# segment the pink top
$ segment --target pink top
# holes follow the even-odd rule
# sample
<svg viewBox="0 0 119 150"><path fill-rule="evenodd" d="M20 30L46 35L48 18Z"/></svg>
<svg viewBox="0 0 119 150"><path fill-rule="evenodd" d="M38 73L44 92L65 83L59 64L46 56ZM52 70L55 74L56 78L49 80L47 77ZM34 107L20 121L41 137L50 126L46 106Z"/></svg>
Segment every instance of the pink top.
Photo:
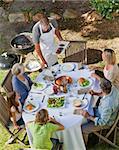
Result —
<svg viewBox="0 0 119 150"><path fill-rule="evenodd" d="M103 72L104 72L104 74L105 78L111 81L114 86L118 89L119 89L119 68L117 64L113 65L113 67L111 69L107 70L106 67L105 65Z"/></svg>

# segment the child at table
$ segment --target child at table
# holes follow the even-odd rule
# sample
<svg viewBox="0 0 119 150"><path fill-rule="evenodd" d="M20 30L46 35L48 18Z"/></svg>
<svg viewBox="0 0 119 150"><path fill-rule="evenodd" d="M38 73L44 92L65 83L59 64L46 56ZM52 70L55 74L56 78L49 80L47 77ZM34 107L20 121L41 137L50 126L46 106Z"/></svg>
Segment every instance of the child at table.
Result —
<svg viewBox="0 0 119 150"><path fill-rule="evenodd" d="M9 106L10 118L13 123L14 129L17 129L25 127L24 126L24 122L22 118L22 107L20 102L19 101L19 95L18 95L13 91L14 92L10 92L7 96L8 104Z"/></svg>
<svg viewBox="0 0 119 150"><path fill-rule="evenodd" d="M38 149L42 149L51 150L53 145L52 144L51 140L49 139L52 137L52 133L59 130L63 130L64 128L65 127L54 119L49 117L48 112L46 109L42 109L38 112L37 113L35 117L35 121L33 122L29 122L27 125L30 130L33 137L33 148Z"/></svg>

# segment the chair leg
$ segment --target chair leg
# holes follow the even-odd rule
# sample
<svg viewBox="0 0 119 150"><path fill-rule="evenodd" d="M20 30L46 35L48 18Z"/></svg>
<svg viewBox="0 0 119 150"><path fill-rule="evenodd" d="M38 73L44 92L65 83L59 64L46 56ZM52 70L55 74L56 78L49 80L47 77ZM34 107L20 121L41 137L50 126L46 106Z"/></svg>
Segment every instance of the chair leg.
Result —
<svg viewBox="0 0 119 150"><path fill-rule="evenodd" d="M103 136L101 135L97 132L93 132L93 133L106 142L112 146L116 148L119 148L119 146L118 146Z"/></svg>
<svg viewBox="0 0 119 150"><path fill-rule="evenodd" d="M115 128L114 132L114 136L113 143L116 144L117 131L117 128Z"/></svg>
<svg viewBox="0 0 119 150"><path fill-rule="evenodd" d="M100 132L101 136L102 134L102 129ZM99 143L101 141L100 137L99 139Z"/></svg>
<svg viewBox="0 0 119 150"><path fill-rule="evenodd" d="M21 129L17 131L18 132L14 134L10 132L11 134L11 136L9 140L4 144L7 144L5 145L10 144L16 139L20 144L25 146L25 144L18 138L18 134L24 130L25 129Z"/></svg>
<svg viewBox="0 0 119 150"><path fill-rule="evenodd" d="M23 146L25 146L24 142L23 142L17 138L18 143Z"/></svg>
<svg viewBox="0 0 119 150"><path fill-rule="evenodd" d="M27 136L27 132L25 132L25 134L22 140L24 142Z"/></svg>
<svg viewBox="0 0 119 150"><path fill-rule="evenodd" d="M86 146L88 142L88 137L89 135L84 133L83 136L85 144Z"/></svg>
<svg viewBox="0 0 119 150"><path fill-rule="evenodd" d="M58 150L63 150L63 144L60 143L59 146Z"/></svg>

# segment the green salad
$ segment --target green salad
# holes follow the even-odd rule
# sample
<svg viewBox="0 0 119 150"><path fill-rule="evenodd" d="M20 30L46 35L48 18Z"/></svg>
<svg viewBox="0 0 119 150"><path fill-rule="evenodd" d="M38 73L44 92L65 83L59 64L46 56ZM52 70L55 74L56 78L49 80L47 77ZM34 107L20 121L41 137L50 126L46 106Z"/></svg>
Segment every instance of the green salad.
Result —
<svg viewBox="0 0 119 150"><path fill-rule="evenodd" d="M80 86L85 87L89 85L90 83L90 81L85 79L85 81L80 84Z"/></svg>
<svg viewBox="0 0 119 150"><path fill-rule="evenodd" d="M44 86L44 84L40 83L36 83L33 85L37 88L43 88Z"/></svg>
<svg viewBox="0 0 119 150"><path fill-rule="evenodd" d="M47 107L51 108L55 108L62 107L64 104L65 97L51 97L53 98L49 98L48 101Z"/></svg>
<svg viewBox="0 0 119 150"><path fill-rule="evenodd" d="M30 73L30 77L33 82L39 74L38 70L37 72L34 72Z"/></svg>

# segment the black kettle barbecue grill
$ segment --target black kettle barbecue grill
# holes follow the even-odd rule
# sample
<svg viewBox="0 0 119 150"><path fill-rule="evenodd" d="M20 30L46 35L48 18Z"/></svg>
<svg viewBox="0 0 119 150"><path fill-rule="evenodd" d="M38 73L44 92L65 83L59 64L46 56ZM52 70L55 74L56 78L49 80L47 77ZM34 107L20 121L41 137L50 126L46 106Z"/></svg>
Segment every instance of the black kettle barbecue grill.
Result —
<svg viewBox="0 0 119 150"><path fill-rule="evenodd" d="M22 34L18 34L20 35L15 36L12 40L10 44L14 52L19 55L25 55L29 53L29 52L33 52L34 50L34 45L31 38L29 36Z"/></svg>
<svg viewBox="0 0 119 150"><path fill-rule="evenodd" d="M24 32L26 33L21 33L17 35L12 39L10 44L14 53L18 55L20 55L20 63L22 63L24 56L28 54L29 53L34 51L34 45L32 41L31 33L30 33Z"/></svg>

